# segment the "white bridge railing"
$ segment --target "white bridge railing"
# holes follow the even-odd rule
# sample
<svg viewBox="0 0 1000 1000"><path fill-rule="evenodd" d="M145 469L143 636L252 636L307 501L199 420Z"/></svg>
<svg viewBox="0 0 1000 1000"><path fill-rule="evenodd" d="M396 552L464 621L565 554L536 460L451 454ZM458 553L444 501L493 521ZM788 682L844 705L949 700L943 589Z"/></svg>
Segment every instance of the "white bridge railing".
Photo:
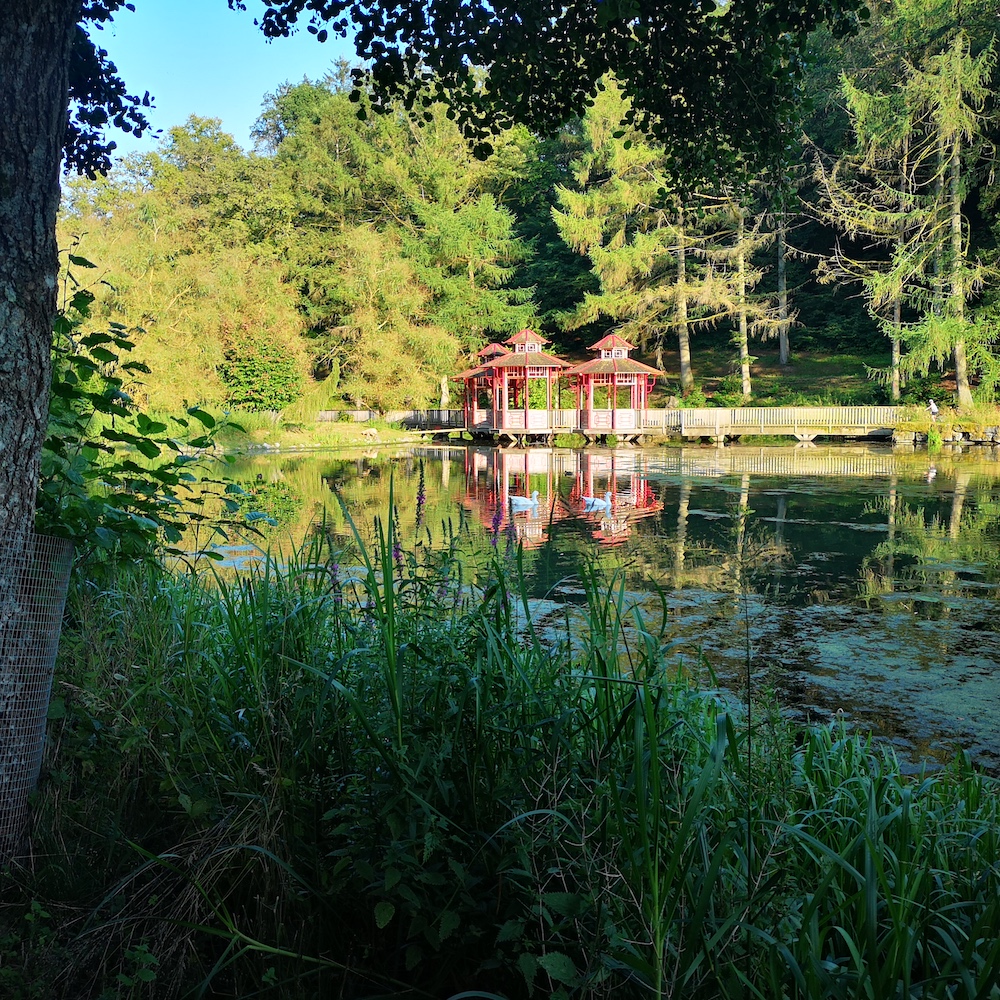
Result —
<svg viewBox="0 0 1000 1000"><path fill-rule="evenodd" d="M718 436L748 434L784 434L815 436L820 434L863 435L878 433L890 435L898 416L898 408L893 406L831 406L827 407L763 407L709 408L644 411L643 428L678 432L683 436Z"/></svg>
<svg viewBox="0 0 1000 1000"><path fill-rule="evenodd" d="M637 432L678 434L684 437L717 437L747 435L791 435L807 438L823 435L838 436L890 436L900 413L895 406L829 406L825 407L761 407L617 410L612 421L611 410L528 410L526 427L525 410L509 410L503 427L494 422L492 410L475 410L470 430L493 431L511 431L523 433L568 431L633 433ZM361 422L378 418L412 427L452 429L465 427L464 412L457 409L376 412L368 410L322 411L319 420L345 420Z"/></svg>

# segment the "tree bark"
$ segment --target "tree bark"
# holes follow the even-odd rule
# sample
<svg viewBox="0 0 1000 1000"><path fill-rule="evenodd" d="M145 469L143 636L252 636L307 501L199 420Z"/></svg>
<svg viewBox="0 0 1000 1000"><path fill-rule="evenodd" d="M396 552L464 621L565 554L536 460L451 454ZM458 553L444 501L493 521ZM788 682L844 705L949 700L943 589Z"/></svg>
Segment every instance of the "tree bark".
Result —
<svg viewBox="0 0 1000 1000"><path fill-rule="evenodd" d="M683 224L678 227L680 236L677 252L677 287L678 291L676 305L675 320L678 338L681 393L686 396L693 388L694 382L691 361L687 307L686 268L686 250Z"/></svg>
<svg viewBox="0 0 1000 1000"><path fill-rule="evenodd" d="M55 225L60 196L59 169L66 132L71 50L81 5L80 0L0 0L0 65L4 77L0 93L0 417L0 544L5 558L0 559L0 828L8 850L19 831L26 808L26 790L15 784L3 791L24 751L20 715L21 693L32 680L23 675L35 637L26 634L30 615L19 567L24 566L33 529L40 454L47 427L51 337L56 304L58 265Z"/></svg>
<svg viewBox="0 0 1000 1000"><path fill-rule="evenodd" d="M897 297L893 304L893 334L890 339L891 343L891 399L895 402L899 402L901 395L901 381L900 376L901 354L901 300Z"/></svg>
<svg viewBox="0 0 1000 1000"><path fill-rule="evenodd" d="M963 276L964 253L962 215L961 178L961 137L957 136L954 141L949 169L949 190L951 237L951 315L961 323L964 319L965 290ZM973 402L969 380L965 336L959 336L954 343L954 354L958 405L962 409L972 408Z"/></svg>
<svg viewBox="0 0 1000 1000"><path fill-rule="evenodd" d="M745 221L742 207L740 206L737 227L737 282L739 351L742 395L745 400L749 399L752 391L748 339L748 324L746 294L746 252L744 244L745 236Z"/></svg>
<svg viewBox="0 0 1000 1000"><path fill-rule="evenodd" d="M0 63L5 81L0 91L0 385L0 536L7 540L22 538L32 529L40 450L46 430L50 373L50 343L56 303L58 265L55 225L60 196L59 167L66 128L70 53L80 7L80 0L32 0L31 4L6 1L0 4Z"/></svg>
<svg viewBox="0 0 1000 1000"><path fill-rule="evenodd" d="M790 361L789 340L789 327L786 264L786 233L784 211L780 216L776 234L777 252L777 285L778 307L779 364L786 367Z"/></svg>

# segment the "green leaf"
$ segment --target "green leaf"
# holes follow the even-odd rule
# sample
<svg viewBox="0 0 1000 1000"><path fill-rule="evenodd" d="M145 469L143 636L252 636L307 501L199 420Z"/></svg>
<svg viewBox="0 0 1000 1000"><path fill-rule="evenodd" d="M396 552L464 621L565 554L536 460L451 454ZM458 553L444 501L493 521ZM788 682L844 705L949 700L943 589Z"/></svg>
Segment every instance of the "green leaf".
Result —
<svg viewBox="0 0 1000 1000"><path fill-rule="evenodd" d="M97 527L93 530L100 547L110 549L115 547L119 539L117 534L103 527Z"/></svg>
<svg viewBox="0 0 1000 1000"><path fill-rule="evenodd" d="M395 914L395 906L390 902L383 900L378 903L375 907L375 918L378 929L384 929L392 919Z"/></svg>
<svg viewBox="0 0 1000 1000"><path fill-rule="evenodd" d="M446 910L442 912L440 920L440 940L444 941L457 929L461 922L459 915L455 911Z"/></svg>
<svg viewBox="0 0 1000 1000"><path fill-rule="evenodd" d="M497 937L497 942L506 942L519 940L523 937L525 925L523 921L511 919L505 922L502 926Z"/></svg>
<svg viewBox="0 0 1000 1000"><path fill-rule="evenodd" d="M575 982L577 973L574 963L570 957L560 952L551 952L538 958L538 964L556 981L563 984L569 985Z"/></svg>
<svg viewBox="0 0 1000 1000"><path fill-rule="evenodd" d="M542 894L542 900L549 909L563 916L572 917L579 915L587 907L587 901L582 895L575 893L554 892Z"/></svg>
<svg viewBox="0 0 1000 1000"><path fill-rule="evenodd" d="M536 957L527 952L523 952L518 956L517 965L519 970L523 976L530 991L533 986L537 974L538 964Z"/></svg>
<svg viewBox="0 0 1000 1000"><path fill-rule="evenodd" d="M154 441L147 439L138 439L135 443L136 448L146 457L152 459L158 457L161 453L161 449Z"/></svg>
<svg viewBox="0 0 1000 1000"><path fill-rule="evenodd" d="M187 413L199 421L205 428L210 429L216 426L216 420L207 412L197 407L187 408Z"/></svg>
<svg viewBox="0 0 1000 1000"><path fill-rule="evenodd" d="M68 257L70 263L76 266L91 269L96 269L97 265L82 256L71 254Z"/></svg>

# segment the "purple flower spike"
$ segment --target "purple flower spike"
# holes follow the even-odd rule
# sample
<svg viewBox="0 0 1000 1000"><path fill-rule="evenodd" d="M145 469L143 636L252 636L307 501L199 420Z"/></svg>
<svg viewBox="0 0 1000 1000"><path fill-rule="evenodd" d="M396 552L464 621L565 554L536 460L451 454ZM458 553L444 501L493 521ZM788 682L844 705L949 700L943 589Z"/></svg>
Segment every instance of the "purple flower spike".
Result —
<svg viewBox="0 0 1000 1000"><path fill-rule="evenodd" d="M423 460L420 461L418 487L416 497L416 526L418 530L422 523L424 508L426 501L425 476Z"/></svg>

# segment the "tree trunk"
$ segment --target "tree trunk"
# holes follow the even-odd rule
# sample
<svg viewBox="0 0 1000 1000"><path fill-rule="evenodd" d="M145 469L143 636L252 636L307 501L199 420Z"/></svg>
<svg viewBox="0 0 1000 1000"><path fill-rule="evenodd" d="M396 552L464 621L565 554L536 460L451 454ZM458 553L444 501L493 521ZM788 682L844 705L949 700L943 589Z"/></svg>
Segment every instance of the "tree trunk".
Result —
<svg viewBox="0 0 1000 1000"><path fill-rule="evenodd" d="M950 194L951 253L950 314L960 322L964 322L965 289L963 276L964 252L963 240L961 184L961 137L957 136L954 142L949 170ZM973 402L969 380L965 340L963 335L956 339L954 350L958 404L961 409L971 408Z"/></svg>
<svg viewBox="0 0 1000 1000"><path fill-rule="evenodd" d="M932 273L932 315L944 315L943 252L942 240L937 240L934 250ZM936 151L936 169L934 181L933 211L937 212L941 210L944 194L943 165L944 153L939 145ZM935 226L939 220L935 218L934 222Z"/></svg>
<svg viewBox="0 0 1000 1000"><path fill-rule="evenodd" d="M901 357L901 301L898 296L893 302L893 334L891 338L891 400L899 402L901 393L900 369Z"/></svg>
<svg viewBox="0 0 1000 1000"><path fill-rule="evenodd" d="M786 233L784 211L780 216L776 234L777 252L777 275L779 358L780 365L787 366L790 360L789 341L789 324L786 267Z"/></svg>
<svg viewBox="0 0 1000 1000"><path fill-rule="evenodd" d="M898 402L901 396L901 339L902 317L902 289L893 299L893 315L892 322L893 332L890 338L891 344L891 400ZM903 207L907 203L909 168L909 135L904 138L902 157L900 166L899 207L901 215ZM904 252L906 237L905 221L902 217L897 225L896 254L898 258Z"/></svg>
<svg viewBox="0 0 1000 1000"><path fill-rule="evenodd" d="M752 393L748 340L748 323L746 299L746 254L744 244L745 234L744 213L740 206L737 227L737 284L739 349L742 395L745 402Z"/></svg>
<svg viewBox="0 0 1000 1000"><path fill-rule="evenodd" d="M683 224L679 228L680 237L677 252L677 286L678 290L675 317L678 338L680 377L682 395L687 395L694 387L694 383L690 350L687 307L686 270L686 250Z"/></svg>
<svg viewBox="0 0 1000 1000"><path fill-rule="evenodd" d="M0 387L0 542L6 557L0 563L8 571L0 571L0 783L9 780L13 760L20 759L17 707L24 683L23 664L31 659L18 570L33 530L40 452L47 426L51 335L56 305L58 266L55 226L60 197L59 166L66 132L70 54L80 8L80 0L4 0L0 5L0 62L4 80L0 92ZM27 803L23 791L5 793L0 784L0 830L8 834L19 826Z"/></svg>
<svg viewBox="0 0 1000 1000"><path fill-rule="evenodd" d="M70 52L80 5L79 0L34 0L30 3L0 3L0 62L5 82L0 91L0 385L0 535L6 544L32 530L39 456L47 421L51 333L55 310L58 269L55 223L60 197L59 168L66 127Z"/></svg>

